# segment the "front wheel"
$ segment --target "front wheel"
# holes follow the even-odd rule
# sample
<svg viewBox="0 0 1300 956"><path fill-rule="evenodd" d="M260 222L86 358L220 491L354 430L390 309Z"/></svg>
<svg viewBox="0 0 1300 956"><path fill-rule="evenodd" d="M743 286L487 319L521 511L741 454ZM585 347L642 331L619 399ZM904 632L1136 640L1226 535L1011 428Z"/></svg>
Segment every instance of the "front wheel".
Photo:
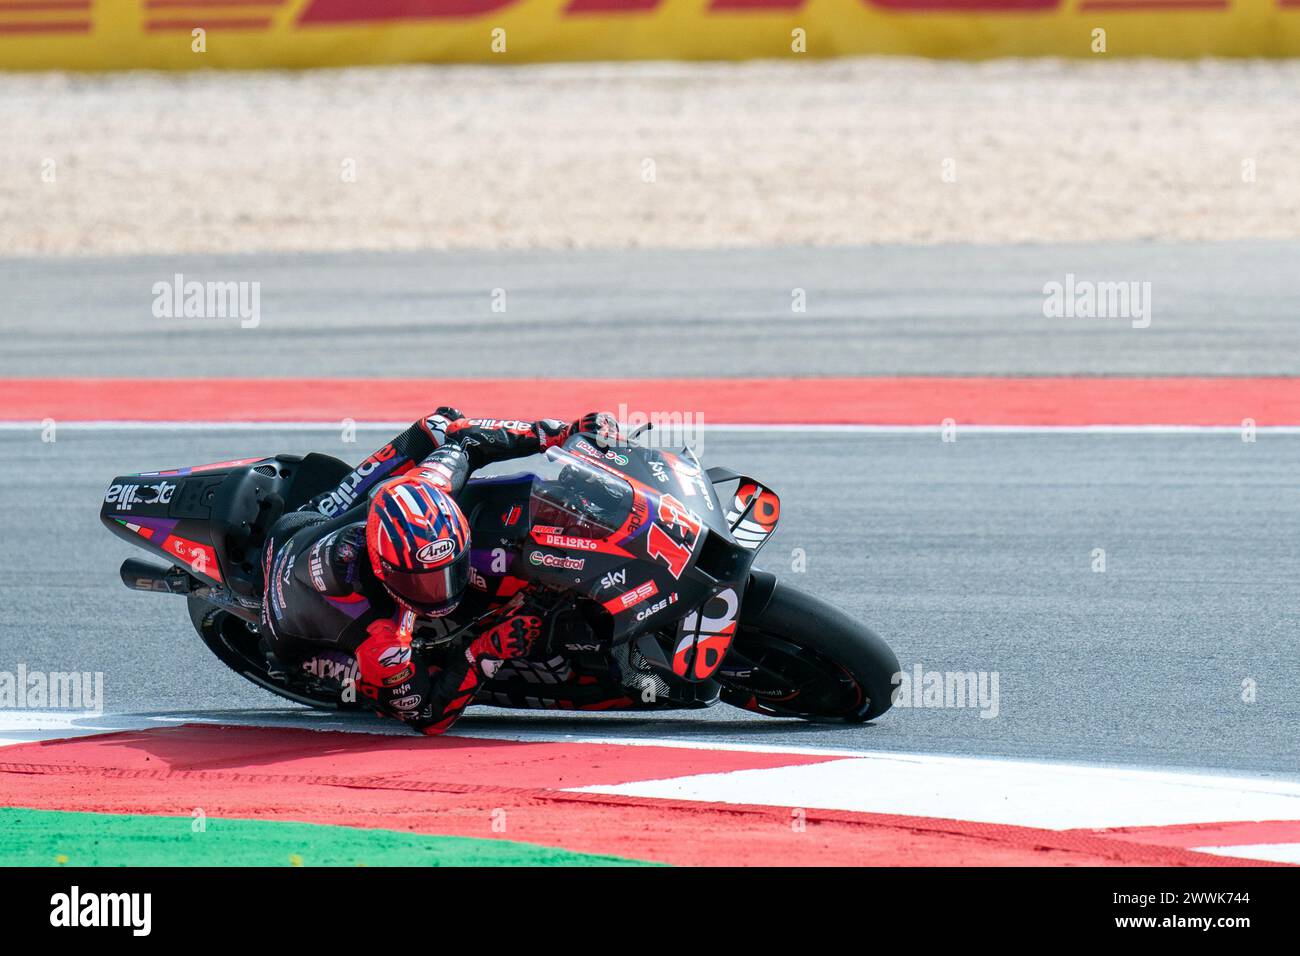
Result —
<svg viewBox="0 0 1300 956"><path fill-rule="evenodd" d="M797 717L816 722L859 723L878 717L890 708L894 675L900 670L896 655L878 635L834 606L780 582L764 572L754 572L742 609L737 635L715 678L723 687L721 697L726 703L770 716Z"/></svg>

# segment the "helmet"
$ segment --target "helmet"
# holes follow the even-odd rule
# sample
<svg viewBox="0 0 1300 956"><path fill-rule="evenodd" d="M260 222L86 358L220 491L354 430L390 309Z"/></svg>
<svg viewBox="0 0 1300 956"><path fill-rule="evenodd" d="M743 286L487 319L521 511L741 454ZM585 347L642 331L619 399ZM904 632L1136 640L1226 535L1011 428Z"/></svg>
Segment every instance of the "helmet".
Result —
<svg viewBox="0 0 1300 956"><path fill-rule="evenodd" d="M403 476L382 483L371 498L366 523L366 538L372 571L398 602L422 614L435 617L450 613L459 603L469 578L470 535L468 522L452 497L434 484L417 476Z"/></svg>

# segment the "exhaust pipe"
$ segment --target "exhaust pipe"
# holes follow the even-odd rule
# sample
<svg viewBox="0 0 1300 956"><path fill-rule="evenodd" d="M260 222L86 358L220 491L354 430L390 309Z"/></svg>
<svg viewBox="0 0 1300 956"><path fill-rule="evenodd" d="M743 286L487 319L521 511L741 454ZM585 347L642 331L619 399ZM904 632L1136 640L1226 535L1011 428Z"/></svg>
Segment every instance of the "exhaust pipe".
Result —
<svg viewBox="0 0 1300 956"><path fill-rule="evenodd" d="M121 565L120 574L123 584L131 590L161 593L188 594L191 589L190 576L177 567L156 565L136 558L127 558Z"/></svg>

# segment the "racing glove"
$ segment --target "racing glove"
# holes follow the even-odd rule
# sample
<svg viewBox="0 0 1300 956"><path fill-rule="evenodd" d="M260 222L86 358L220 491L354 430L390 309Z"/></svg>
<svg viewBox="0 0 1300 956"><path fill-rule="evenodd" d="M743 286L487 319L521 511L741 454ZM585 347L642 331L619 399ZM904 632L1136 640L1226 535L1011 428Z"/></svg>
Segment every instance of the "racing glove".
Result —
<svg viewBox="0 0 1300 956"><path fill-rule="evenodd" d="M360 672L360 690L381 715L395 717L424 735L439 735L450 728L474 699L483 680L490 677L502 660L527 653L541 628L540 617L516 616L498 625L472 642L464 656L454 657L442 668L421 664L413 659L409 637L404 637L393 621L385 619L373 622L368 629L368 637L356 651Z"/></svg>
<svg viewBox="0 0 1300 956"><path fill-rule="evenodd" d="M527 655L541 635L542 621L540 617L529 615L515 615L485 631L470 643L468 653L473 661L493 660L500 661L516 659Z"/></svg>
<svg viewBox="0 0 1300 956"><path fill-rule="evenodd" d="M600 411L594 411L586 414L571 424L567 430L566 438L579 433L591 434L601 441L614 441L620 439L619 423L612 413Z"/></svg>
<svg viewBox="0 0 1300 956"><path fill-rule="evenodd" d="M359 671L359 688L363 696L369 699L382 714L410 722L415 712L426 704L429 691L429 676L415 665L409 635L404 635L390 618L373 621L367 628L367 638L357 647L355 654Z"/></svg>
<svg viewBox="0 0 1300 956"><path fill-rule="evenodd" d="M431 736L442 734L450 728L477 695L483 682L491 678L503 661L527 655L540 635L542 623L541 618L530 615L515 615L489 629L470 642L463 657L436 674L433 680L434 690L429 705L421 709L410 723L424 734Z"/></svg>

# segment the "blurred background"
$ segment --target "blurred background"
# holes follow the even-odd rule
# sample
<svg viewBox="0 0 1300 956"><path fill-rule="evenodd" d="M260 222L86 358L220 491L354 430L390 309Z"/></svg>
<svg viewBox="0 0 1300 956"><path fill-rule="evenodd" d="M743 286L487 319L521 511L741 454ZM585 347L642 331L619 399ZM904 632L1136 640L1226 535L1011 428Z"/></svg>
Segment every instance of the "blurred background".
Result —
<svg viewBox="0 0 1300 956"><path fill-rule="evenodd" d="M1291 238L1300 226L1300 66L1300 4L1290 0L264 0L0 0L0 139L0 254L139 253L475 248L591 248L1050 242L1101 240Z"/></svg>

